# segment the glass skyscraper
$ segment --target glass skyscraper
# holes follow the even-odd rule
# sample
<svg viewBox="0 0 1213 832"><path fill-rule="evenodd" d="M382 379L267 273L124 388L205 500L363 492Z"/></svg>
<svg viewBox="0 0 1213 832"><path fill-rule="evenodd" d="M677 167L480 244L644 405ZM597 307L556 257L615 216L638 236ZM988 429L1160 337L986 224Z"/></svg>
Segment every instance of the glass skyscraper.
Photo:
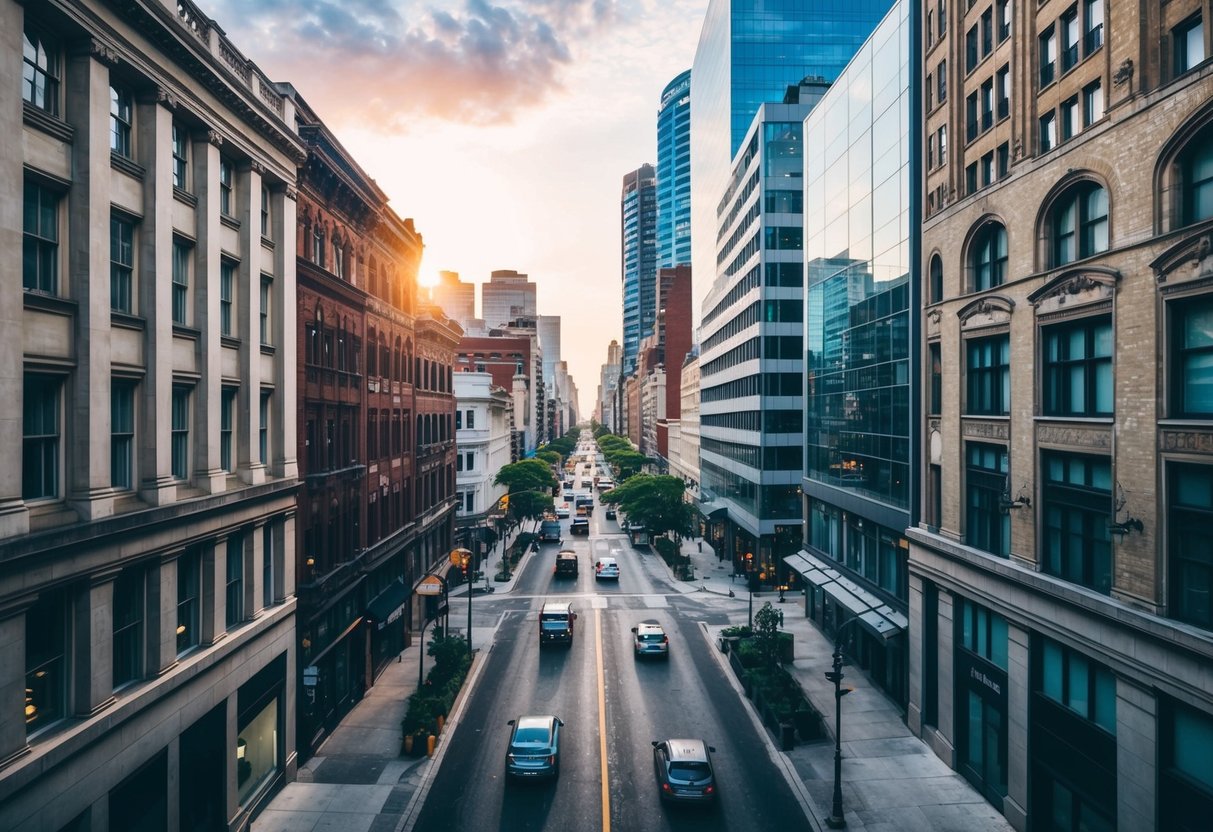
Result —
<svg viewBox="0 0 1213 832"><path fill-rule="evenodd" d="M687 70L672 80L663 91L657 122L658 155L656 168L657 176L658 268L670 268L691 262L690 193L690 133L691 71Z"/></svg>
<svg viewBox="0 0 1213 832"><path fill-rule="evenodd" d="M710 0L692 67L696 102L691 114L692 245L694 274L699 275L694 298L700 302L716 272L714 261L717 250L717 209L731 172L732 161L761 103L782 101L786 89L808 75L834 81L892 4L892 0Z"/></svg>
<svg viewBox="0 0 1213 832"><path fill-rule="evenodd" d="M647 163L624 176L621 198L623 312L623 371L626 376L635 369L641 341L652 332L656 316L657 201L655 172L652 165Z"/></svg>

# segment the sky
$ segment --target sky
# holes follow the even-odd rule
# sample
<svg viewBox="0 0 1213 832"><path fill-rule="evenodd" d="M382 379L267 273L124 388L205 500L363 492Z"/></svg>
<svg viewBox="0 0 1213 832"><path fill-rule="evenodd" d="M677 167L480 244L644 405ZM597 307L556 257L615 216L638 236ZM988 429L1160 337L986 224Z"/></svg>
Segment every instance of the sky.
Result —
<svg viewBox="0 0 1213 832"><path fill-rule="evenodd" d="M196 0L243 52L274 80L291 82L389 198L397 215L413 218L425 244L420 279L432 282L440 270L457 271L464 281L485 282L494 268L527 272L538 286L538 313L562 315L562 353L578 386L581 416L589 418L609 340L622 340L620 194L623 175L656 157L656 115L662 88L692 64L707 0L258 0Z"/></svg>

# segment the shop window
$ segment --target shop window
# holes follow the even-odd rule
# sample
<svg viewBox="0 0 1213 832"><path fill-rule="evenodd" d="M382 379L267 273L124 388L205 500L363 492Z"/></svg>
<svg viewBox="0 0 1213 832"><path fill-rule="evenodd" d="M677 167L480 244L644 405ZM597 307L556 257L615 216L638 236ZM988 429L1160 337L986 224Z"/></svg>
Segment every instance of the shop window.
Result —
<svg viewBox="0 0 1213 832"><path fill-rule="evenodd" d="M1165 697L1161 699L1159 801L1159 829L1190 830L1204 829L1213 813L1213 715Z"/></svg>
<svg viewBox="0 0 1213 832"><path fill-rule="evenodd" d="M1041 670L1039 689L1043 695L1113 735L1116 733L1116 680L1109 669L1078 652L1043 636L1040 641L1041 651Z"/></svg>
<svg viewBox="0 0 1213 832"><path fill-rule="evenodd" d="M61 592L50 592L40 596L35 604L25 614L25 659L26 665L24 715L27 735L31 735L63 719L67 712L68 676L67 658L69 613L66 596Z"/></svg>

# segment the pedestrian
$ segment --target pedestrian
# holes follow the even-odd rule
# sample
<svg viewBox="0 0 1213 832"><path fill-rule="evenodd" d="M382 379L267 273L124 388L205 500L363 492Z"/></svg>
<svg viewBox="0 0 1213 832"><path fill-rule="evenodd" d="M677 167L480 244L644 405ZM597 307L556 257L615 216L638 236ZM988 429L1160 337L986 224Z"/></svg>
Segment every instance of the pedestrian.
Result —
<svg viewBox="0 0 1213 832"><path fill-rule="evenodd" d="M701 538L698 542L698 549L699 553L702 553L702 548L703 542Z"/></svg>

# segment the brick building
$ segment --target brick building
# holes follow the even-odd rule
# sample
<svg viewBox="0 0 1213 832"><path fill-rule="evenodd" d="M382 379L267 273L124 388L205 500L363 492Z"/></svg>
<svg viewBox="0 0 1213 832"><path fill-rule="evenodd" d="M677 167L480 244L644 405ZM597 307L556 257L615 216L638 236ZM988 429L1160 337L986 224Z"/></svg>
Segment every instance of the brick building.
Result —
<svg viewBox="0 0 1213 832"><path fill-rule="evenodd" d="M924 523L909 530L911 663L908 723L1019 828L1198 829L1213 815L1213 782L1206 755L1213 729L1213 536L1213 412L1206 358L1213 317L1213 85L1208 2L960 2L929 0L924 6L925 99L924 351Z"/></svg>

